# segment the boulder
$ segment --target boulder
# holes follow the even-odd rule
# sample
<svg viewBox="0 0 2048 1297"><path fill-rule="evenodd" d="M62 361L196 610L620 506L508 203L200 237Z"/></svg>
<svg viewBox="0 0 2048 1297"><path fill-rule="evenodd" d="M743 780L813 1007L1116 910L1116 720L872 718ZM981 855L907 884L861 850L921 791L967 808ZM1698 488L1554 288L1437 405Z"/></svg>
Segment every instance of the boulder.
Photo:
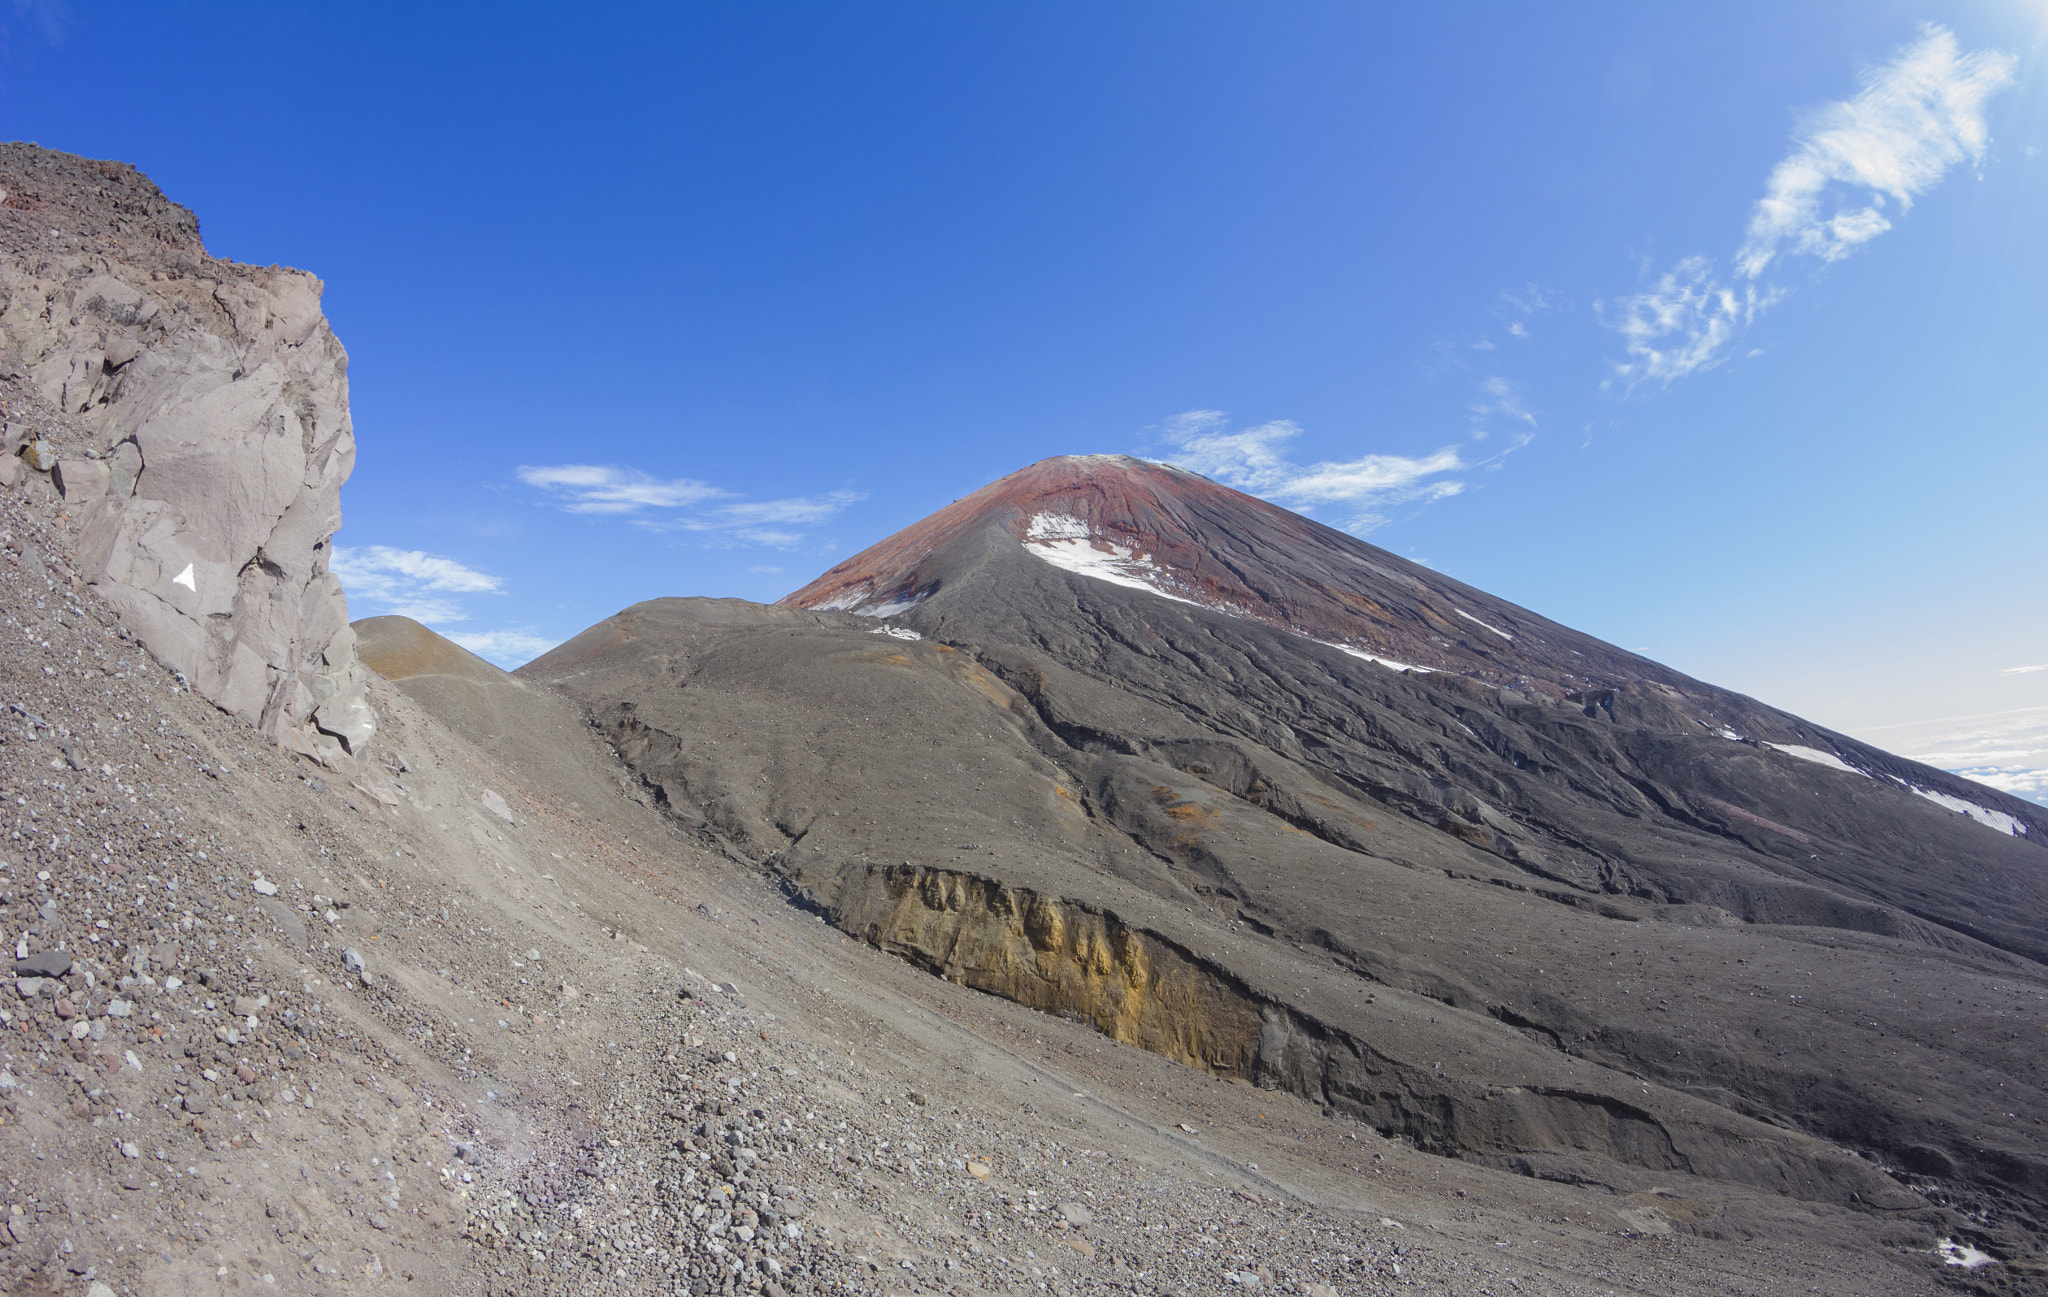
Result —
<svg viewBox="0 0 2048 1297"><path fill-rule="evenodd" d="M376 718L364 695L349 693L330 697L315 710L314 719L319 729L340 739L352 755L358 755L367 750L376 729Z"/></svg>
<svg viewBox="0 0 2048 1297"><path fill-rule="evenodd" d="M60 459L54 472L54 478L67 503L75 507L82 507L108 494L110 478L109 465L102 459Z"/></svg>
<svg viewBox="0 0 2048 1297"><path fill-rule="evenodd" d="M0 244L0 363L24 374L51 404L94 433L100 458L59 459L46 442L30 441L20 455L29 468L54 470L67 499L82 509L74 566L150 650L208 700L260 729L267 738L346 774L356 774L375 730L340 581L327 569L333 535L340 525L339 491L355 460L344 351L321 314L321 281L302 270L238 265L206 254L193 217L132 168L10 142L0 146L0 189L37 196L33 226L79 236L71 251Z"/></svg>
<svg viewBox="0 0 2048 1297"><path fill-rule="evenodd" d="M141 467L141 454L133 442L124 442L116 447L109 459L109 491L120 498L126 498L134 494Z"/></svg>
<svg viewBox="0 0 2048 1297"><path fill-rule="evenodd" d="M15 960L15 972L18 977L60 978L70 971L72 959L66 952L59 950L46 950Z"/></svg>

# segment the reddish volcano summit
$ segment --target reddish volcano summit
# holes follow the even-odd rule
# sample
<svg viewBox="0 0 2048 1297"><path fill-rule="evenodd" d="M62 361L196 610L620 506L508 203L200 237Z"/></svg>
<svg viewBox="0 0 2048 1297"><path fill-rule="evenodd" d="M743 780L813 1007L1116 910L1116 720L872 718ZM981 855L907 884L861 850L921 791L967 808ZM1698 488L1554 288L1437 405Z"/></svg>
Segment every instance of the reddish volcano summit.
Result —
<svg viewBox="0 0 2048 1297"><path fill-rule="evenodd" d="M974 560L993 537L1066 571L1276 627L1391 666L1450 672L1551 697L1633 682L1655 682L1693 693L1698 683L1319 523L1180 468L1119 455L1053 457L1006 476L857 554L779 602L786 606L895 616L986 570Z"/></svg>

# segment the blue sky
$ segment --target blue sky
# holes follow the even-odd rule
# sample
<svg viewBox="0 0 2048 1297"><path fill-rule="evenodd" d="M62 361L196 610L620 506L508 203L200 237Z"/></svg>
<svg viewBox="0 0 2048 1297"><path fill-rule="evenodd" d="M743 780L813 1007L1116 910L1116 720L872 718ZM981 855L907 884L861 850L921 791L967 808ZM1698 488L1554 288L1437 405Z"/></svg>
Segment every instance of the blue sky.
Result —
<svg viewBox="0 0 2048 1297"><path fill-rule="evenodd" d="M2048 3L1280 4L125 5L20 1L0 12L0 132L138 165L197 212L216 255L314 269L350 365L360 455L341 536L356 614L405 610L509 665L634 601L668 593L777 598L833 562L996 476L1052 453L1125 451L1182 461L1584 630L1815 719L2048 800L2048 638L2042 497L2048 466L2048 106L2040 73Z"/></svg>

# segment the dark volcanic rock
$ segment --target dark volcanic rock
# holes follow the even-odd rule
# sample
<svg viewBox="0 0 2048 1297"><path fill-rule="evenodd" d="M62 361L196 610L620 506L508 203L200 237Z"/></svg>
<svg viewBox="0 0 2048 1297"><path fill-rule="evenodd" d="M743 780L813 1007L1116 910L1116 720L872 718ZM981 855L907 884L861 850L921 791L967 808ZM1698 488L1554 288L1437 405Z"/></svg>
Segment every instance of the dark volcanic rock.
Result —
<svg viewBox="0 0 2048 1297"><path fill-rule="evenodd" d="M15 972L18 977L60 978L70 971L73 962L69 954L60 950L46 950L15 961Z"/></svg>
<svg viewBox="0 0 2048 1297"><path fill-rule="evenodd" d="M1580 635L1334 532L1177 470L1109 457L1047 462L996 484L842 564L774 610L722 600L653 600L611 618L518 673L571 693L670 812L770 871L845 930L952 980L1093 1023L1107 1034L1253 1085L1285 1089L1436 1151L1629 1194L1672 1174L1731 1180L1856 1210L1927 1212L1944 1202L1980 1211L1992 1236L2022 1245L2048 1192L2048 1157L2039 1128L2048 880L2041 809L1889 755Z"/></svg>

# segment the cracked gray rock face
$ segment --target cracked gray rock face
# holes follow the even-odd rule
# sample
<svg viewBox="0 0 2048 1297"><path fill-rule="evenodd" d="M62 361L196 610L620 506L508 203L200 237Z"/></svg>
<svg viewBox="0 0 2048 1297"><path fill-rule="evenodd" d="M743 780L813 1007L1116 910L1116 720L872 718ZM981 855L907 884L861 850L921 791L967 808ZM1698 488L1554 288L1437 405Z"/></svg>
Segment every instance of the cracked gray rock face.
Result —
<svg viewBox="0 0 2048 1297"><path fill-rule="evenodd" d="M194 218L131 167L15 144L0 145L0 185L10 197L0 212L0 361L30 384L88 440L89 453L51 466L80 524L75 565L160 660L185 676L197 693L291 749L352 774L371 730L342 587L327 567L332 535L340 525L339 491L355 460L346 381L347 357L320 310L321 282L302 270L237 265L207 254ZM316 711L346 717L337 726L316 719Z"/></svg>

